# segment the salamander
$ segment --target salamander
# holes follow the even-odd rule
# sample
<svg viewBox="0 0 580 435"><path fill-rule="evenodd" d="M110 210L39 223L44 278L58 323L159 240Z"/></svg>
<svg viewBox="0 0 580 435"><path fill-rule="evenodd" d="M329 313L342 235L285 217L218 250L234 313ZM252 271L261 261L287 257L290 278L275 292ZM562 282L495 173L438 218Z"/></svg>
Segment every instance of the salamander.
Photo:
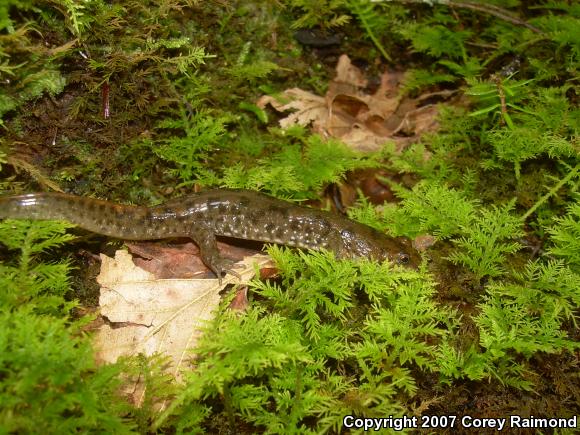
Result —
<svg viewBox="0 0 580 435"><path fill-rule="evenodd" d="M294 204L255 191L215 189L171 200L160 205L150 207L118 204L102 200L60 193L33 193L22 195L0 197L0 218L47 220L65 220L86 230L107 236L127 240L144 240L183 237L191 238L199 247L202 261L221 279L222 273L232 271L232 262L220 256L216 243L216 236L220 236L274 243L315 250L326 249L334 252L338 258L366 257L380 261L388 260L400 264L417 265L418 253L403 241L392 238L368 226L354 222L339 214Z"/></svg>

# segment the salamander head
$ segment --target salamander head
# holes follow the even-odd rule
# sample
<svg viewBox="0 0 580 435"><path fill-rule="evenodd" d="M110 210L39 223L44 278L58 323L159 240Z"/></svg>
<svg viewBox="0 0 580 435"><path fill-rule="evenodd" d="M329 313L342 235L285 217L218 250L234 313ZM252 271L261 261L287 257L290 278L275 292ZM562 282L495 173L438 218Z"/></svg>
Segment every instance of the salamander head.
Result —
<svg viewBox="0 0 580 435"><path fill-rule="evenodd" d="M345 250L346 256L371 258L381 262L387 260L393 263L412 267L416 268L420 262L420 257L418 253L412 246L409 240L401 238L392 238L381 232L362 224L357 224L356 228L352 227L341 231L341 238Z"/></svg>
<svg viewBox="0 0 580 435"><path fill-rule="evenodd" d="M383 261L387 260L395 264L417 268L421 259L419 254L413 247L409 240L401 238L394 239L388 238L382 238L375 241L375 248L371 256L379 261Z"/></svg>

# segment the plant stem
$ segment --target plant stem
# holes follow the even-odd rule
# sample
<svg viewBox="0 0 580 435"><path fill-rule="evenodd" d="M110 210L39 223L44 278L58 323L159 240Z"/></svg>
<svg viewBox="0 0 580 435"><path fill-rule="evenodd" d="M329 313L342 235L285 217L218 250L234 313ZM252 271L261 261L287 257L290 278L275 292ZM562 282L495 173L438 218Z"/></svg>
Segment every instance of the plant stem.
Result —
<svg viewBox="0 0 580 435"><path fill-rule="evenodd" d="M567 176L563 178L560 182L544 195L521 217L522 221L525 221L529 216L535 212L535 210L552 196L562 187L572 179L577 173L580 168L580 163L571 170Z"/></svg>
<svg viewBox="0 0 580 435"><path fill-rule="evenodd" d="M358 18L361 22L368 35L373 42L375 46L381 53L387 61L391 62L393 60L390 56L386 51L374 33L365 17L364 13L360 11L358 2L354 1L356 2L352 2L352 5Z"/></svg>
<svg viewBox="0 0 580 435"><path fill-rule="evenodd" d="M543 33L541 30L516 16L509 11L498 6L481 4L466 1L442 0L428 1L430 0L394 0L404 4L419 3L426 3L430 5L436 4L445 5L451 7L464 8L492 15L507 22L525 27L536 33ZM392 0L381 0L384 1L394 1Z"/></svg>

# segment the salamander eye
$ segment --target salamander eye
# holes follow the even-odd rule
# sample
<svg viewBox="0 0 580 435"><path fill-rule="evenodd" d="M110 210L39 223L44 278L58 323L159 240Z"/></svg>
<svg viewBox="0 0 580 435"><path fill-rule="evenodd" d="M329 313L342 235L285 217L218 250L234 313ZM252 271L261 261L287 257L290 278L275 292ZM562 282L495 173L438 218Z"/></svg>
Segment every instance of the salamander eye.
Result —
<svg viewBox="0 0 580 435"><path fill-rule="evenodd" d="M400 253L398 254L397 255L396 262L399 264L408 264L410 260L410 256L408 254Z"/></svg>

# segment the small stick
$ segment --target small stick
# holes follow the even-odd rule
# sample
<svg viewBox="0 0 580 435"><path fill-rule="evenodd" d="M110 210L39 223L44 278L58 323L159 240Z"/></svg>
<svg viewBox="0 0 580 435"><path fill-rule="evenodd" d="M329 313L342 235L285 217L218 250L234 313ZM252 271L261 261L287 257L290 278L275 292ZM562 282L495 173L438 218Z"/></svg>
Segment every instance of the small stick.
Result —
<svg viewBox="0 0 580 435"><path fill-rule="evenodd" d="M568 175L561 180L558 184L551 189L534 204L521 218L522 221L525 221L530 215L534 213L536 209L546 201L553 195L562 187L572 179L576 176L577 173L580 168L580 163L570 171Z"/></svg>
<svg viewBox="0 0 580 435"><path fill-rule="evenodd" d="M541 30L521 19L513 15L508 11L495 5L484 5L468 2L456 2L452 0L441 2L454 6L477 11L487 13L508 22L525 27L536 33L543 33Z"/></svg>
<svg viewBox="0 0 580 435"><path fill-rule="evenodd" d="M384 2L397 1L400 3L405 3L409 4L414 3L426 3L430 5L437 4L460 8L468 9L489 14L507 22L525 27L536 33L543 33L540 29L515 16L509 11L494 5L485 5L469 2L465 2L450 0L390 0L370 0L375 3Z"/></svg>
<svg viewBox="0 0 580 435"><path fill-rule="evenodd" d="M500 100L501 106L502 120L506 121L505 120L505 116L507 115L507 108L505 95L500 77L496 75L493 76L493 81L495 82Z"/></svg>

